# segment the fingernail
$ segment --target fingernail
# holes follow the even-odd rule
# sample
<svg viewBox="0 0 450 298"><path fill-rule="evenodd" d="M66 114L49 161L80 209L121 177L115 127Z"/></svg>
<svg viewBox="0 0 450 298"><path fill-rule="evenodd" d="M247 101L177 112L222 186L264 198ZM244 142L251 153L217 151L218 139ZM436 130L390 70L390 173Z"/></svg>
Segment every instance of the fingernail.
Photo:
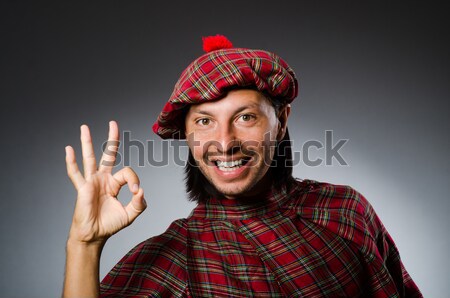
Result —
<svg viewBox="0 0 450 298"><path fill-rule="evenodd" d="M132 188L133 193L134 192L136 192L140 189L139 188L138 184L134 184Z"/></svg>

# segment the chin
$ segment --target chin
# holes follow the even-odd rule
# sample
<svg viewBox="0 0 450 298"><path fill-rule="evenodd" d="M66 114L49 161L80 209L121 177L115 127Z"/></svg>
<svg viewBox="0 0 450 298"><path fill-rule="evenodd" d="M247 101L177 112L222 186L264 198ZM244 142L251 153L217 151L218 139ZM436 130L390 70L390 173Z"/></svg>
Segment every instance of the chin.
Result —
<svg viewBox="0 0 450 298"><path fill-rule="evenodd" d="M204 176L215 188L220 194L229 199L235 199L240 197L253 196L265 190L267 186L267 181L263 178L266 176L267 170L262 167L257 167L249 168L240 174L240 176L232 180L228 180L217 173L217 169L213 169L206 167L200 167L200 170Z"/></svg>
<svg viewBox="0 0 450 298"><path fill-rule="evenodd" d="M234 185L229 187L223 186L222 187L217 185L218 184L213 184L215 187L221 194L229 199L234 199L241 196L244 196L247 191L248 193L248 188L244 187L238 187Z"/></svg>
<svg viewBox="0 0 450 298"><path fill-rule="evenodd" d="M236 183L230 182L229 185L214 183L214 181L210 181L214 186L217 190L219 192L224 196L229 199L235 199L241 197L252 196L257 194L263 190L261 183L260 183L262 179L258 179L258 180L245 183Z"/></svg>

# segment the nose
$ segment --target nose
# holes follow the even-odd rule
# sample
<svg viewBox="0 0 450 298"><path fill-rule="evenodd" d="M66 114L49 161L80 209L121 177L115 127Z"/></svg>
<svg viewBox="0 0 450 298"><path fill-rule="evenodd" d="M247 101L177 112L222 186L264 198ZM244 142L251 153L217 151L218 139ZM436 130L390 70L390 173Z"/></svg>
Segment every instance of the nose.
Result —
<svg viewBox="0 0 450 298"><path fill-rule="evenodd" d="M240 149L240 142L236 134L235 128L231 125L221 125L217 130L215 135L215 139L211 141L216 142L216 146L218 153L223 154L231 154Z"/></svg>

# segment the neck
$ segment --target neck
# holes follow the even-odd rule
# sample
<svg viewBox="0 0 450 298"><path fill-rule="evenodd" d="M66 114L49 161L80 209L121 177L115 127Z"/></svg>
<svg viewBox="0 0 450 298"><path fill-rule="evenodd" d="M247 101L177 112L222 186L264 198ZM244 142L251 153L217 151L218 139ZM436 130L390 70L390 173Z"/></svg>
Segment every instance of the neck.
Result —
<svg viewBox="0 0 450 298"><path fill-rule="evenodd" d="M269 196L272 190L273 186L273 181L271 173L271 171L268 171L261 180L256 183L250 190L240 195L234 196L223 196L227 199L233 200L238 199L244 201L261 200L261 198L265 198Z"/></svg>

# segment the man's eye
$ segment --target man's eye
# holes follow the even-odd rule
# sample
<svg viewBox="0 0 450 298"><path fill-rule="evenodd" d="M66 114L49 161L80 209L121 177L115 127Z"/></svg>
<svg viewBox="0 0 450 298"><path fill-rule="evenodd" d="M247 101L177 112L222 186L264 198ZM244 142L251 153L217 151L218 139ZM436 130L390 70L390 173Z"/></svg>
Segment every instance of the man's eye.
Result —
<svg viewBox="0 0 450 298"><path fill-rule="evenodd" d="M206 118L202 118L202 119L197 120L197 123L201 125L209 125L210 123L210 119Z"/></svg>
<svg viewBox="0 0 450 298"><path fill-rule="evenodd" d="M242 114L240 118L243 119L241 120L247 122L252 120L254 117L254 116L248 114L244 114L243 116Z"/></svg>

